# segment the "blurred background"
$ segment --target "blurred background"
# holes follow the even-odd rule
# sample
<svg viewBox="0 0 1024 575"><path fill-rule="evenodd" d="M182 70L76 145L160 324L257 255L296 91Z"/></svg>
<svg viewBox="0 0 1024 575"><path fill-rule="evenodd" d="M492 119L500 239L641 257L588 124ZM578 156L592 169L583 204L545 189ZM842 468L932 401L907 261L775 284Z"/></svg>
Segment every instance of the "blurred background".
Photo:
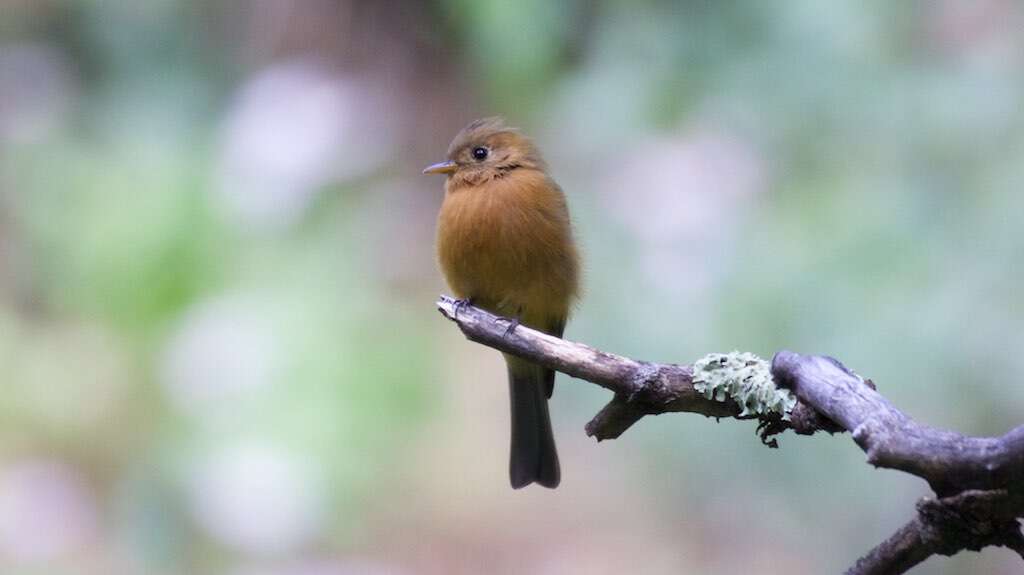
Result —
<svg viewBox="0 0 1024 575"><path fill-rule="evenodd" d="M875 382L886 396L921 421L974 434L999 434L1024 421L1024 232L1024 5L1013 0L722 2L620 1L216 0L0 0L0 571L6 574L222 574L226 575L732 573L836 573L911 517L925 484L904 474L871 469L849 437L782 437L778 451L762 447L751 423L721 422L684 414L645 419L616 441L595 444L582 426L610 397L598 387L562 378L551 403L564 471L559 490L508 488L508 410L504 369L499 354L466 341L433 307L445 286L434 264L433 234L443 181L419 175L422 166L441 159L454 132L476 117L500 113L535 137L567 193L586 260L586 294L566 337L640 359L689 362L711 351L748 350L767 357L780 348L835 355ZM927 562L914 573L1017 573L1021 565L1011 552L991 549Z"/></svg>

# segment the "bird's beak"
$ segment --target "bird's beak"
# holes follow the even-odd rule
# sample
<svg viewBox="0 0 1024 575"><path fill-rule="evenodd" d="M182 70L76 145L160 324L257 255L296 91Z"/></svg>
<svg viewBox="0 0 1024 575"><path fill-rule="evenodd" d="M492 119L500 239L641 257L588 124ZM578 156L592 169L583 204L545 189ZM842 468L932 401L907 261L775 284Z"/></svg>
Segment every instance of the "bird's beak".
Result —
<svg viewBox="0 0 1024 575"><path fill-rule="evenodd" d="M456 164L452 161L445 161L430 165L423 170L422 174L452 174L456 169Z"/></svg>

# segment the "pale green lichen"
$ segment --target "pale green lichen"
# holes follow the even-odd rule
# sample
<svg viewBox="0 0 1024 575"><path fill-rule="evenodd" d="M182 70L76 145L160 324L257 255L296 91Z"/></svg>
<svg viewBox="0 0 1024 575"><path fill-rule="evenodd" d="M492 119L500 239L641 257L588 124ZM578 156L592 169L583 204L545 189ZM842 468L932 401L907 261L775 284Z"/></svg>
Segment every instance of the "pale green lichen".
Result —
<svg viewBox="0 0 1024 575"><path fill-rule="evenodd" d="M712 353L694 363L692 380L695 388L709 399L724 401L731 398L742 408L740 415L744 416L753 414L764 415L771 413L780 414L783 419L788 419L788 414L795 405L797 400L789 390L778 388L775 384L771 375L769 362L751 353L735 351L730 353Z"/></svg>

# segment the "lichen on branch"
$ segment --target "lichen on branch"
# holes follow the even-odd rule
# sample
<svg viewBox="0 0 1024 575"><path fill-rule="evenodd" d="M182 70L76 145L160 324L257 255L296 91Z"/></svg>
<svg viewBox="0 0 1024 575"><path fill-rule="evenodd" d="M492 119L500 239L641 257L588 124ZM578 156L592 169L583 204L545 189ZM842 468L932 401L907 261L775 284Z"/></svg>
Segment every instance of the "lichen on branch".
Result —
<svg viewBox="0 0 1024 575"><path fill-rule="evenodd" d="M771 376L771 363L750 352L733 351L729 353L714 353L707 355L694 363L692 380L695 389L704 394L707 398L722 402L731 399L741 407L740 416L778 414L784 420L788 421L792 410L798 401L791 391L778 387Z"/></svg>

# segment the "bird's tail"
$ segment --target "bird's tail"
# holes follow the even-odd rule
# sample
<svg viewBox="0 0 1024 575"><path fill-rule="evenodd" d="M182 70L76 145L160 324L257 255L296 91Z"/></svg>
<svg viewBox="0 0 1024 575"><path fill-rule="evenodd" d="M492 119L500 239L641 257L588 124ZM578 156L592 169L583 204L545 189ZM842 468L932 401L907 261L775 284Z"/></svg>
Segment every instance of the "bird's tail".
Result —
<svg viewBox="0 0 1024 575"><path fill-rule="evenodd" d="M511 402L511 439L510 478L512 487L517 489L534 482L549 488L554 488L560 483L560 468L549 415L547 402L554 379L555 372L517 358L506 356Z"/></svg>

